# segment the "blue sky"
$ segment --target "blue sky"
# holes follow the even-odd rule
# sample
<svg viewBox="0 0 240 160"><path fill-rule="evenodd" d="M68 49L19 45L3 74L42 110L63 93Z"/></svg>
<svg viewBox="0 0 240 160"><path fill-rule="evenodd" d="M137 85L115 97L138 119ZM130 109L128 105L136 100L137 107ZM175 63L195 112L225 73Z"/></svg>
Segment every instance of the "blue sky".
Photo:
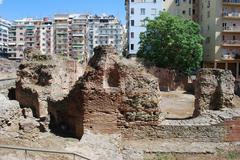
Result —
<svg viewBox="0 0 240 160"><path fill-rule="evenodd" d="M58 13L83 13L102 14L100 13L112 14L119 18L122 22L123 23L125 23L125 13L124 0L0 0L0 17L10 20L19 19L26 17L41 18L46 16L50 17L55 14Z"/></svg>

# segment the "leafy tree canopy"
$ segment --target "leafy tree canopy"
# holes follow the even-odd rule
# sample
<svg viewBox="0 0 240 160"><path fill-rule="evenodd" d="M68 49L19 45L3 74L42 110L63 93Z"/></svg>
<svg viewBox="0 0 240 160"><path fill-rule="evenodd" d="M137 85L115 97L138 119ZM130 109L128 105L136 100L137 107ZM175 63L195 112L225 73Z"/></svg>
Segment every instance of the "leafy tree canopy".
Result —
<svg viewBox="0 0 240 160"><path fill-rule="evenodd" d="M203 51L202 44L203 37L200 34L200 26L196 23L191 20L186 20L182 18L177 16L173 16L169 14L164 12L153 20L147 20L148 22L145 32L141 33L140 38L140 47L137 56L147 62L149 62L159 67L174 69L189 74L195 69L199 68L200 64L202 60L202 55Z"/></svg>

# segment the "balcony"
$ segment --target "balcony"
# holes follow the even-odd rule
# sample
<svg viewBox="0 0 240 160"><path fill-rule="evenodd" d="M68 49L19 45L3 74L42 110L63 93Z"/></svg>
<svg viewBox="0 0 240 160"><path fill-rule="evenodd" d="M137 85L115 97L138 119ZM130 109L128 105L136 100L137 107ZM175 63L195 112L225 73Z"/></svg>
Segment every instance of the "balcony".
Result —
<svg viewBox="0 0 240 160"><path fill-rule="evenodd" d="M74 37L83 37L85 35L82 33L75 33L71 35Z"/></svg>
<svg viewBox="0 0 240 160"><path fill-rule="evenodd" d="M240 12L224 12L223 14L223 18L228 19L240 19Z"/></svg>
<svg viewBox="0 0 240 160"><path fill-rule="evenodd" d="M240 40L225 40L222 44L223 47L240 47Z"/></svg>
<svg viewBox="0 0 240 160"><path fill-rule="evenodd" d="M240 0L223 0L223 5L228 6L240 6Z"/></svg>
<svg viewBox="0 0 240 160"><path fill-rule="evenodd" d="M232 33L240 33L240 26L225 26L227 27L223 27L223 32Z"/></svg>
<svg viewBox="0 0 240 160"><path fill-rule="evenodd" d="M239 52L235 52L223 53L221 59L224 60L235 60L240 59L240 52L238 51Z"/></svg>

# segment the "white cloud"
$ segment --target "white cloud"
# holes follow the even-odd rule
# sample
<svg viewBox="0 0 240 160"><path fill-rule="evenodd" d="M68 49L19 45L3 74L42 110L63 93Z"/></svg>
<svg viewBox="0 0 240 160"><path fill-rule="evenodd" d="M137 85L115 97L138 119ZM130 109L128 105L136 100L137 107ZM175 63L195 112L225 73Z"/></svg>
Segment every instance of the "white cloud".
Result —
<svg viewBox="0 0 240 160"><path fill-rule="evenodd" d="M0 6L3 2L3 0L0 0Z"/></svg>

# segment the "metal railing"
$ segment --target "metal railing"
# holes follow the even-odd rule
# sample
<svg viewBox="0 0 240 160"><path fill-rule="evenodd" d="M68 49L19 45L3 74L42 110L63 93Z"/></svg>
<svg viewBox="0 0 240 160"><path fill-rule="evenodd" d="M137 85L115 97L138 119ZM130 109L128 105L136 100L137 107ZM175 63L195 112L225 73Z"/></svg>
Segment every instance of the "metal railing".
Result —
<svg viewBox="0 0 240 160"><path fill-rule="evenodd" d="M5 81L16 80L18 78L8 78L4 79L0 79L0 81Z"/></svg>
<svg viewBox="0 0 240 160"><path fill-rule="evenodd" d="M20 151L24 151L24 160L27 160L28 156L28 153L31 152L46 153L54 154L65 155L70 155L72 156L72 160L76 160L80 158L80 159L89 160L90 160L90 159L77 153L71 152L60 151L50 150L38 149L23 147L16 147L10 146L0 145L0 149L15 150Z"/></svg>

